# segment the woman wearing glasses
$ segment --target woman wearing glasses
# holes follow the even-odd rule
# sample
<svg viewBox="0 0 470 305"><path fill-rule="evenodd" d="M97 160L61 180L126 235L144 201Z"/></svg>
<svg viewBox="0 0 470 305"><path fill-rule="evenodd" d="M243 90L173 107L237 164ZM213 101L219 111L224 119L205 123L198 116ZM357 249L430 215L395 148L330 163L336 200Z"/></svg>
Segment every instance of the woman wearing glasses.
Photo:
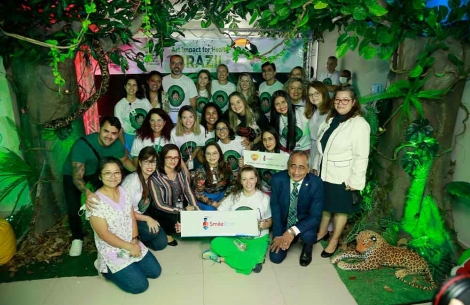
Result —
<svg viewBox="0 0 470 305"><path fill-rule="evenodd" d="M319 128L322 123L326 121L326 118L333 105L332 100L330 99L327 87L322 82L314 81L308 84L308 103L306 103L305 114L309 121L310 137L311 141L310 158L310 162L313 162L317 153L317 148L316 144L318 137Z"/></svg>
<svg viewBox="0 0 470 305"><path fill-rule="evenodd" d="M198 209L197 202L190 185L190 177L188 171L181 166L182 160L180 152L178 148L175 144L168 144L164 146L159 155L159 159L158 168L150 178L149 185L151 197L155 208L155 213L156 219L167 234L168 245L172 246L176 246L177 242L172 236L175 232L175 226L178 221L179 212L183 209L190 210Z"/></svg>
<svg viewBox="0 0 470 305"><path fill-rule="evenodd" d="M203 210L216 210L224 198L230 194L234 181L232 169L228 163L224 160L222 151L219 145L214 142L211 142L205 146L203 153L205 158L202 167L198 168L193 179L193 183L199 207Z"/></svg>
<svg viewBox="0 0 470 305"><path fill-rule="evenodd" d="M131 198L124 188L120 186L123 175L123 166L120 160L114 157L106 157L101 159L98 165L97 174L103 185L95 192L100 201L94 208L86 212L86 216L89 220L94 231L94 237L98 255L95 265L99 273L109 280L115 283L118 287L126 292L135 294L144 292L149 286L148 278L157 278L161 273L161 267L155 257L139 240L138 228Z"/></svg>
<svg viewBox="0 0 470 305"><path fill-rule="evenodd" d="M333 255L339 246L339 240L349 215L360 210L360 205L353 203L352 192L361 190L365 187L370 141L370 126L360 113L360 105L356 97L355 90L351 87L343 87L336 91L334 99L334 106L327 118L326 122L321 125L317 144L318 152L313 165L315 172L322 178L324 185L324 209L318 235L318 240L328 240L327 228L333 213L333 234L327 246L321 254L322 257L329 257Z"/></svg>
<svg viewBox="0 0 470 305"><path fill-rule="evenodd" d="M267 250L269 243L269 229L272 224L271 211L269 201L269 196L260 191L260 179L257 171L253 166L246 165L240 169L240 173L237 179L233 192L220 204L218 211L253 210L258 210L258 221L259 235L253 238L218 237L211 241L211 249L203 252L202 258L214 261L219 263L224 262L238 272L247 275L253 272L257 273L261 272Z"/></svg>
<svg viewBox="0 0 470 305"><path fill-rule="evenodd" d="M136 132L136 136L132 146L131 152L130 154L133 159L134 164L138 166L138 156L141 150L146 147L152 146L158 154L161 151L162 147L170 142L170 134L173 127L173 123L169 115L161 108L152 108L145 118L140 128Z"/></svg>
<svg viewBox="0 0 470 305"><path fill-rule="evenodd" d="M164 231L155 219L153 208L150 204L151 201L149 192L148 183L149 177L155 172L157 164L157 154L153 146L149 146L142 149L139 154L137 160L137 170L126 177L123 182L122 185L131 199L133 206L138 228L138 232L141 240L145 245L151 249L156 251L164 249L167 245L167 239Z"/></svg>

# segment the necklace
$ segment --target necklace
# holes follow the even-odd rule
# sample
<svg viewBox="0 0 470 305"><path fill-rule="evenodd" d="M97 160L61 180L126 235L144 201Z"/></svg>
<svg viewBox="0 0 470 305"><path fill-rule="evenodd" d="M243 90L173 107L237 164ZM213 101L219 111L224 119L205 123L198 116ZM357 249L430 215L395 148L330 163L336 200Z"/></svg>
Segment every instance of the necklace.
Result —
<svg viewBox="0 0 470 305"><path fill-rule="evenodd" d="M281 120L284 126L287 126L286 118L282 115L281 116Z"/></svg>

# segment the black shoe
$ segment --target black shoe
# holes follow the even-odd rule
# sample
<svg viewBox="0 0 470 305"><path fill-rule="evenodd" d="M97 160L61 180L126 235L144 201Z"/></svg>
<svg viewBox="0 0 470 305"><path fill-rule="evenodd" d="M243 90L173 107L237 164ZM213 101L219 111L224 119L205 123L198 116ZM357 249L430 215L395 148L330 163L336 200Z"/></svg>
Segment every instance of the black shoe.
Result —
<svg viewBox="0 0 470 305"><path fill-rule="evenodd" d="M170 246L177 246L178 245L178 241L177 243L176 239L172 240L174 241L168 242L169 247Z"/></svg>
<svg viewBox="0 0 470 305"><path fill-rule="evenodd" d="M328 230L327 233L320 239L318 239L315 243L315 244L321 241L328 241L330 237L330 233Z"/></svg>
<svg viewBox="0 0 470 305"><path fill-rule="evenodd" d="M312 259L312 255L313 245L304 245L302 251L301 256L300 254L299 264L304 267L308 266L311 263Z"/></svg>
<svg viewBox="0 0 470 305"><path fill-rule="evenodd" d="M260 273L262 270L262 263L257 263L259 264L256 264L254 268L252 270L253 273Z"/></svg>
<svg viewBox="0 0 470 305"><path fill-rule="evenodd" d="M332 256L336 252L339 247L339 241L335 249L332 253L327 252L324 250L322 251L321 256L321 257L326 258L328 258Z"/></svg>

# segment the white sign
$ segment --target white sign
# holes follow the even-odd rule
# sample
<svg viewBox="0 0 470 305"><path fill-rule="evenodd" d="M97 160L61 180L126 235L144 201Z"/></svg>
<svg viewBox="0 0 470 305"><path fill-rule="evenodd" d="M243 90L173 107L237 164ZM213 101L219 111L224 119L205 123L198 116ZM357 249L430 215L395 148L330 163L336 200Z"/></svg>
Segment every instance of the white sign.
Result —
<svg viewBox="0 0 470 305"><path fill-rule="evenodd" d="M258 212L255 210L244 210L240 211L181 211L181 237L199 237L222 236L258 236L260 232L258 228Z"/></svg>
<svg viewBox="0 0 470 305"><path fill-rule="evenodd" d="M250 165L256 168L268 169L279 170L283 170L287 169L287 165L289 154L279 153L271 153L255 151L251 151L245 150L244 153L244 165Z"/></svg>

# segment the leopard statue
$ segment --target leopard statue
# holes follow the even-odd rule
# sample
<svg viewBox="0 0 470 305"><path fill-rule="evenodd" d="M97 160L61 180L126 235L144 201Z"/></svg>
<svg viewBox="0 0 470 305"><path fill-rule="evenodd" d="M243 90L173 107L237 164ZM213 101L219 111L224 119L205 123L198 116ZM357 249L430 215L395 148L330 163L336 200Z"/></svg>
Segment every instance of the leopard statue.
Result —
<svg viewBox="0 0 470 305"><path fill-rule="evenodd" d="M357 270L361 271L377 269L381 266L394 267L400 268L395 273L396 278L413 287L425 290L433 290L436 286L429 268L426 261L416 253L406 248L393 246L387 243L385 239L379 234L375 232L366 230L359 233L356 238L357 243L356 250L348 251L338 254L331 259L331 263L337 263L338 267L344 270ZM404 280L406 276L411 274L421 274L426 276L430 284L429 286L424 286ZM363 261L356 263L348 263L341 260L350 259L363 259Z"/></svg>

